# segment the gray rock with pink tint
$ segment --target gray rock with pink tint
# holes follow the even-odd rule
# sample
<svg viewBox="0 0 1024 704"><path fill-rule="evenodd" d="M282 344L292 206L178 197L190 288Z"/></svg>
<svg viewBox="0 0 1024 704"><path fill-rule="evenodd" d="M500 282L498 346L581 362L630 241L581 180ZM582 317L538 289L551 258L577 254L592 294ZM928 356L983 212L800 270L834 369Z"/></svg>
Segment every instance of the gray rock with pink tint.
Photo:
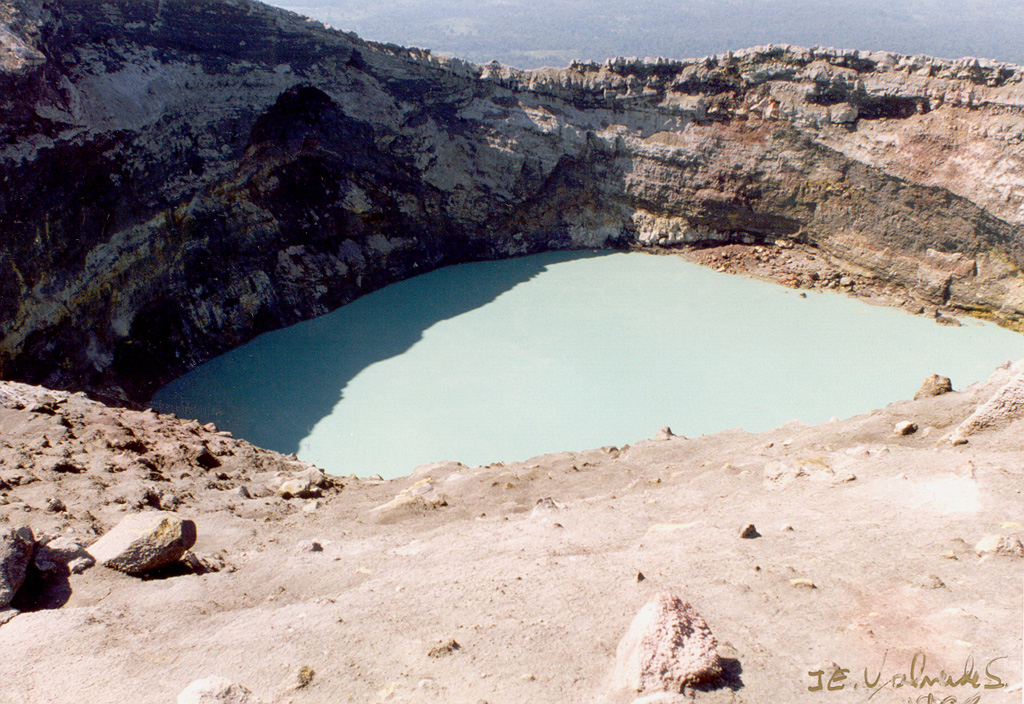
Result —
<svg viewBox="0 0 1024 704"><path fill-rule="evenodd" d="M691 605L673 594L659 593L647 602L638 613L617 648L614 682L617 688L626 688L642 693L650 693L663 691L680 692L686 686L710 681L722 675L722 666L715 639L704 620Z"/></svg>

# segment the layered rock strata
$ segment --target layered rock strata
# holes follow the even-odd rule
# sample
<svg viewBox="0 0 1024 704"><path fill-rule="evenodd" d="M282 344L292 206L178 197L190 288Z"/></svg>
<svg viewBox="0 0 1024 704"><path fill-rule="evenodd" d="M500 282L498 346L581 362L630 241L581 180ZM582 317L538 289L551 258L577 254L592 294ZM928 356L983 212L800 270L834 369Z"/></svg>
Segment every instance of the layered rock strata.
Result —
<svg viewBox="0 0 1024 704"><path fill-rule="evenodd" d="M692 246L710 243L802 242L851 273L894 286L929 305L948 305L1018 326L1024 318L1024 68L991 62L772 46L689 61L620 60L526 73L495 64L480 66L371 42L248 0L1 0L0 10L0 224L0 377L89 392L120 402L144 401L161 383L261 332L321 314L383 285L445 264L559 248Z"/></svg>

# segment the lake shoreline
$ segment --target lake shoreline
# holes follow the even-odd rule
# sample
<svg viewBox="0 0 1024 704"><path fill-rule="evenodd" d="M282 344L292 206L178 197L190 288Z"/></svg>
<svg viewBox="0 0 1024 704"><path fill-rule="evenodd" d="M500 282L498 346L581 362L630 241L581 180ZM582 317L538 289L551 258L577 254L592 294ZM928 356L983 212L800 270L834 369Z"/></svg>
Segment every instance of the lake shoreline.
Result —
<svg viewBox="0 0 1024 704"><path fill-rule="evenodd" d="M611 681L616 647L637 610L656 592L676 593L704 616L726 665L726 676L680 695L662 694L663 702L819 701L813 671L832 668L900 668L922 651L930 667L953 672L972 654L1007 685L985 693L987 702L1019 700L1021 525L1022 418L1004 414L952 444L952 435L1023 371L1019 364L967 389L892 405L856 417L815 426L794 422L758 435L735 430L688 440L666 431L631 445L549 455L482 468L442 462L391 481L324 477L307 464L239 442L217 428L158 414L108 408L77 395L4 382L0 386L0 426L4 431L0 526L29 526L39 544L89 545L126 517L164 511L194 522L199 537L183 565L143 578L96 565L80 573L33 567L11 610L0 612L0 680L18 704L64 701L164 703L198 680L219 676L251 692L249 702L299 703L488 701L629 704L637 695ZM55 663L63 672L58 691L52 680Z"/></svg>
<svg viewBox="0 0 1024 704"><path fill-rule="evenodd" d="M471 464L517 460L542 453L629 442L667 424L692 437L738 426L756 433L797 417L811 423L860 413L913 392L912 381L938 368L961 386L982 379L992 365L1024 355L1024 342L1016 333L976 323L943 331L903 312L861 305L864 301L893 303L892 287L840 272L805 247L732 246L691 251L688 256L662 257L610 251L558 252L441 268L379 290L325 316L264 335L200 366L163 388L151 399L154 408L218 425L262 447L296 455L335 474L399 476L426 462L456 460ZM936 310L937 322L956 323Z"/></svg>
<svg viewBox="0 0 1024 704"><path fill-rule="evenodd" d="M813 246L781 240L777 243L752 245L731 243L691 246L680 248L644 248L636 250L661 255L676 255L719 272L744 276L775 283L785 287L802 291L830 291L844 294L875 305L899 308L911 314L932 318L941 325L959 325L958 316L969 316L1024 334L1024 327L984 310L974 310L921 298L898 283L884 281L877 275L870 272L856 271Z"/></svg>

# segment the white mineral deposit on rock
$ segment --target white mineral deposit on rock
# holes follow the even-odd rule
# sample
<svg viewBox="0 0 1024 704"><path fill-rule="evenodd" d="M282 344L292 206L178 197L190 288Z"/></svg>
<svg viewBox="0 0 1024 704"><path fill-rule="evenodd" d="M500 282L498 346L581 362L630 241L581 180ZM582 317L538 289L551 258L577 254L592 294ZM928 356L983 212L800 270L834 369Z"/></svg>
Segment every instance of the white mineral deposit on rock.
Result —
<svg viewBox="0 0 1024 704"><path fill-rule="evenodd" d="M895 424L893 431L894 435L905 436L916 433L918 429L917 424L912 421L904 420Z"/></svg>
<svg viewBox="0 0 1024 704"><path fill-rule="evenodd" d="M223 677L214 676L194 681L177 696L177 704L262 704L261 700L255 696L246 688Z"/></svg>

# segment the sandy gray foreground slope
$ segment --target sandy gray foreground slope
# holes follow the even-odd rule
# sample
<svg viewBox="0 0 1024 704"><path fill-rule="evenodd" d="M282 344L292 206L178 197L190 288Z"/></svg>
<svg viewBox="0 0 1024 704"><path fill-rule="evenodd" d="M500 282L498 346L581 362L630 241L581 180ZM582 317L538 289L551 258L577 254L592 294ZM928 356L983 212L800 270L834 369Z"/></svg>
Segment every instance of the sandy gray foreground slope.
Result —
<svg viewBox="0 0 1024 704"><path fill-rule="evenodd" d="M683 695L697 702L868 701L863 677L888 684L870 702L900 702L929 693L991 703L1020 701L1022 558L1012 554L1023 526L1024 422L1006 410L999 424L968 424L967 443L954 445L946 436L1019 374L1019 368L998 370L988 383L813 427L796 422L757 436L738 430L692 439L663 435L624 447L543 456L523 463L470 468L455 464L427 466L408 478L384 482L344 478L319 490L321 498L283 498L271 490L284 479L309 475L309 467L192 423L154 414L112 410L80 397L6 383L0 396L3 468L0 526L31 525L37 537L76 536L88 543L128 513L160 507L195 521L199 536L194 551L214 571L144 580L97 566L55 585L34 604L26 591L23 607L63 606L18 614L0 628L0 703L171 701L196 679L219 675L244 686L265 702L631 702L634 695L610 687L615 649L634 615L654 592L670 591L691 602L717 637L726 673L712 685ZM918 651L926 656L925 675L962 674L969 657L979 675L979 687L894 688ZM845 690L813 693L816 669L848 668ZM975 546L989 535L1003 535L1004 554L976 554ZM911 435L893 433L903 420L918 425ZM751 522L761 537L738 537Z"/></svg>

